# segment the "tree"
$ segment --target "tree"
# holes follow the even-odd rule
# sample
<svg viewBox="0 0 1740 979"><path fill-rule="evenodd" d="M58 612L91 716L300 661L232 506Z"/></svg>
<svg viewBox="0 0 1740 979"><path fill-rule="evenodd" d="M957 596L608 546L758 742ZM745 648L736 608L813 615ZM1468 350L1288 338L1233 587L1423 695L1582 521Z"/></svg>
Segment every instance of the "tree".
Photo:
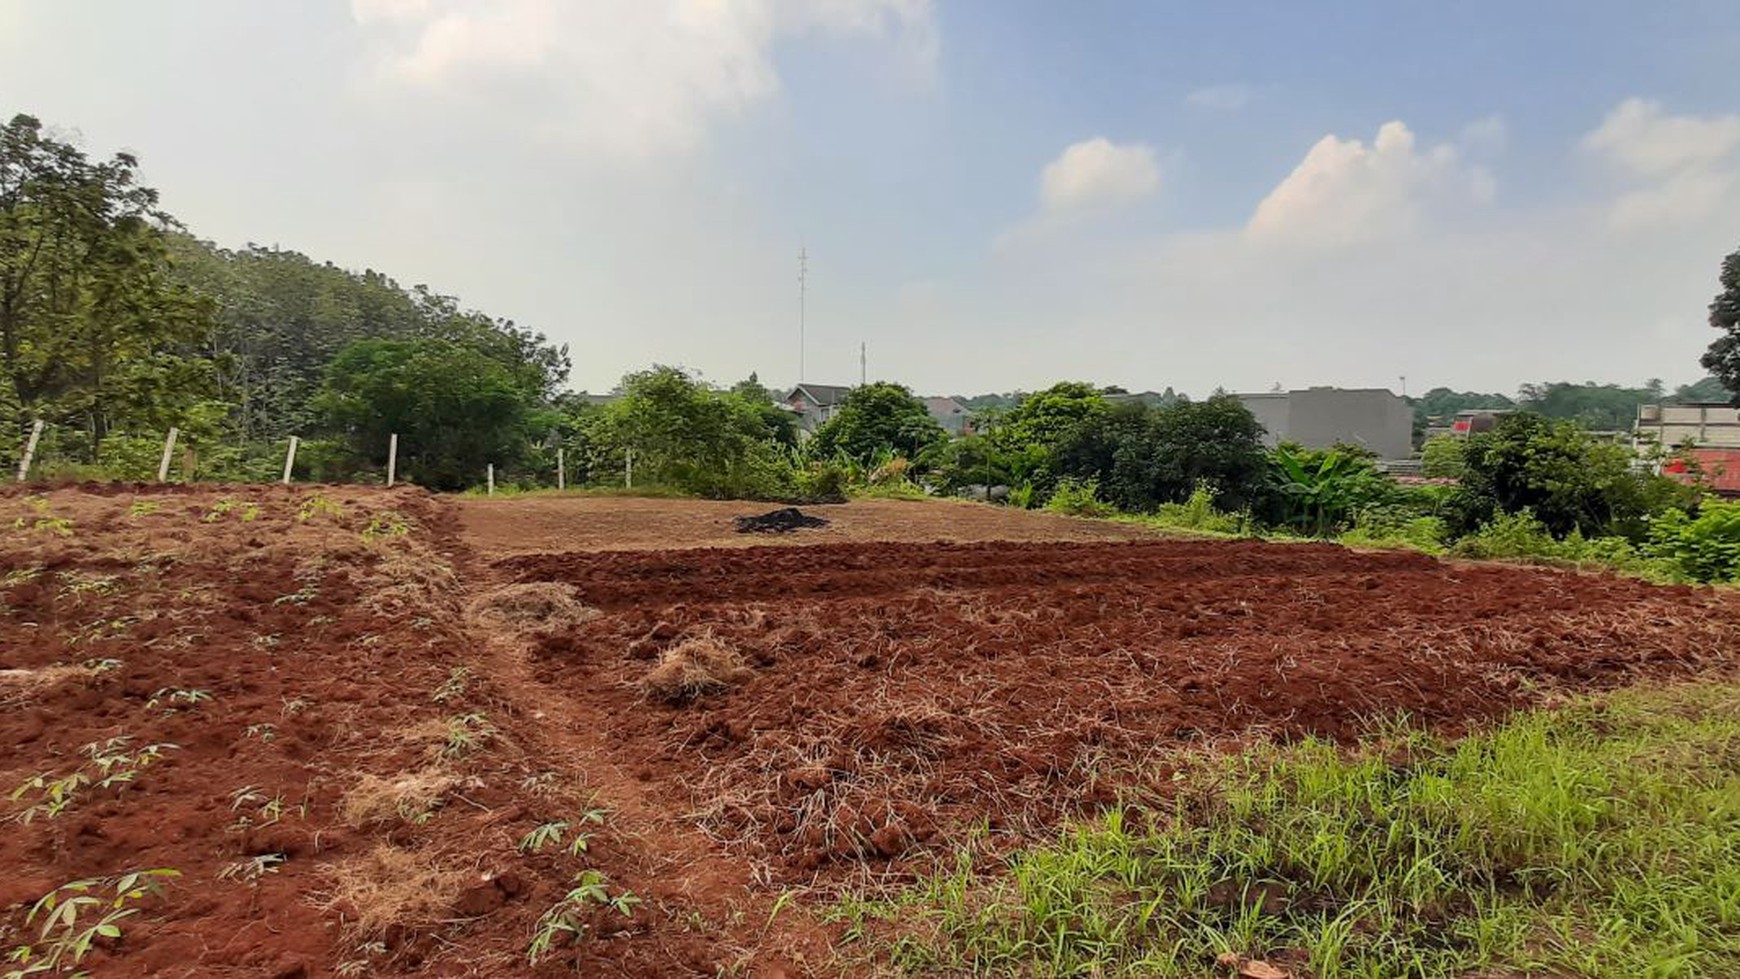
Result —
<svg viewBox="0 0 1740 979"><path fill-rule="evenodd" d="M210 306L169 279L164 231L174 220L159 209L156 191L136 183L137 159L123 152L106 161L92 161L77 147L47 135L38 119L20 114L0 128L0 376L4 382L3 402L20 428L34 415L84 427L93 459L104 437L116 426L172 414L212 395L210 371L189 361L211 330Z"/></svg>
<svg viewBox="0 0 1740 979"><path fill-rule="evenodd" d="M947 438L947 433L931 416L927 408L905 386L887 382L875 382L854 388L845 398L838 411L817 430L811 442L812 450L824 456L840 453L865 461L888 451L912 459L929 446Z"/></svg>
<svg viewBox="0 0 1740 979"><path fill-rule="evenodd" d="M1587 428L1599 431L1628 431L1635 423L1639 405L1660 402L1662 392L1659 380L1653 388L1649 385L1633 388L1612 384L1556 382L1521 386L1518 400L1523 407L1549 418L1571 420Z"/></svg>
<svg viewBox="0 0 1740 979"><path fill-rule="evenodd" d="M993 440L1006 451L1019 452L1034 448L1050 451L1064 441L1076 427L1108 411L1110 406L1100 390L1085 382L1060 382L1047 389L1025 397L1001 418L992 433Z"/></svg>
<svg viewBox="0 0 1740 979"><path fill-rule="evenodd" d="M479 481L487 464L510 468L524 456L529 438L541 427L541 392L534 380L484 353L451 340L433 339L401 340L373 339L356 341L342 349L326 370L326 381L314 400L315 409L330 428L347 439L358 456L378 465L384 463L390 434L400 435L398 471L412 482L443 490L460 489Z"/></svg>
<svg viewBox="0 0 1740 979"><path fill-rule="evenodd" d="M1449 506L1452 530L1459 535L1470 532L1499 515L1530 510L1551 533L1560 538L1576 529L1588 537L1618 534L1642 536L1645 516L1676 501L1682 490L1668 480L1632 471L1630 450L1620 444L1599 440L1571 421L1548 419L1532 412L1519 412L1502 417L1493 430L1469 436L1464 453L1464 473Z"/></svg>
<svg viewBox="0 0 1740 979"><path fill-rule="evenodd" d="M1713 342L1701 359L1702 366L1721 381L1728 391L1735 392L1734 403L1740 404L1740 248L1723 259L1718 276L1721 289L1709 305L1708 320L1710 327L1723 331L1723 335Z"/></svg>
<svg viewBox="0 0 1740 979"><path fill-rule="evenodd" d="M598 472L621 466L624 452L633 451L636 480L640 483L668 486L711 497L763 498L786 495L793 475L786 454L770 434L760 408L738 394L716 391L677 367L659 366L626 376L620 384L621 395L602 409L593 434L595 449L605 457L594 464Z"/></svg>
<svg viewBox="0 0 1740 979"><path fill-rule="evenodd" d="M774 392L760 383L757 373L752 372L749 377L732 386L729 393L755 412L761 420L765 437L784 446L795 447L798 442L798 430L797 415L781 406Z"/></svg>
<svg viewBox="0 0 1740 979"><path fill-rule="evenodd" d="M1150 407L1139 402L1122 403L1076 427L1055 453L1055 474L1080 481L1097 480L1101 497L1124 510L1147 511L1162 503L1183 502L1199 485L1211 490L1222 509L1241 509L1259 500L1267 485L1268 462L1262 443L1262 428L1241 401L1231 395L1219 395L1202 402L1181 402L1165 407Z"/></svg>

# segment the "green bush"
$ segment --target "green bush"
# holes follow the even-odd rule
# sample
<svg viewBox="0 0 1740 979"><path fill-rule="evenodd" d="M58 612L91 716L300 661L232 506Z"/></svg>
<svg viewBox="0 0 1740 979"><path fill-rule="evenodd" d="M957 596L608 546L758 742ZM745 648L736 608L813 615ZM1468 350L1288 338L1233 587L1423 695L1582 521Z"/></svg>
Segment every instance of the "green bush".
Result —
<svg viewBox="0 0 1740 979"><path fill-rule="evenodd" d="M1703 503L1695 517L1680 510L1669 510L1655 518L1651 524L1648 553L1666 564L1675 577L1703 582L1740 580L1740 504L1712 501Z"/></svg>
<svg viewBox="0 0 1740 979"><path fill-rule="evenodd" d="M1407 546L1431 553L1444 552L1448 529L1444 520L1436 516L1422 516L1409 507L1391 504L1363 508L1356 514L1353 528L1340 538L1343 543L1359 546Z"/></svg>
<svg viewBox="0 0 1740 979"><path fill-rule="evenodd" d="M1067 478L1060 480L1045 506L1047 510L1074 516L1093 517L1104 517L1114 512L1114 508L1098 499L1098 481L1093 479L1081 480Z"/></svg>
<svg viewBox="0 0 1740 979"><path fill-rule="evenodd" d="M1634 573L1657 573L1661 568L1661 562L1652 562L1627 539L1614 536L1585 537L1575 529L1563 540L1554 539L1543 524L1527 509L1515 514L1501 514L1471 534L1458 540L1450 551L1454 556L1485 559L1527 560L1583 565L1598 565Z"/></svg>
<svg viewBox="0 0 1740 979"><path fill-rule="evenodd" d="M1215 495L1211 487L1199 484L1184 503L1170 503L1160 504L1153 515L1144 519L1144 523L1169 528L1228 534L1238 534L1245 530L1247 518L1240 514L1222 512L1214 506Z"/></svg>

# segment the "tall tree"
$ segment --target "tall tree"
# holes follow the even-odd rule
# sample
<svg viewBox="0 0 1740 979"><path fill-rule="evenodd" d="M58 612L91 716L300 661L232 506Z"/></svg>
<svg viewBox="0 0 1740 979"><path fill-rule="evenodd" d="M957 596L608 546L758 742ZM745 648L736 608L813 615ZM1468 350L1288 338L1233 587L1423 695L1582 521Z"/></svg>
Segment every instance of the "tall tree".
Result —
<svg viewBox="0 0 1740 979"><path fill-rule="evenodd" d="M912 459L929 446L946 439L948 435L929 413L928 408L904 386L889 382L874 382L854 388L847 396L837 412L817 430L812 442L815 451L827 455L838 452L866 461L880 452L891 452Z"/></svg>
<svg viewBox="0 0 1740 979"><path fill-rule="evenodd" d="M1709 323L1711 327L1723 331L1723 335L1713 342L1701 359L1702 365L1722 382L1728 391L1736 392L1733 397L1736 404L1740 404L1740 249L1723 259L1719 274L1720 291L1714 298L1709 307Z"/></svg>
<svg viewBox="0 0 1740 979"><path fill-rule="evenodd" d="M93 161L78 147L50 136L36 118L20 114L0 128L0 369L6 403L18 425L36 414L81 425L88 433L93 455L112 426L198 399L209 392L209 371L184 359L195 353L211 329L210 307L169 276L164 232L174 221L158 207L158 193L136 182L137 159L123 152L105 161Z"/></svg>
<svg viewBox="0 0 1740 979"><path fill-rule="evenodd" d="M392 340L359 340L345 347L328 367L326 382L313 404L331 427L346 437L360 457L383 464L390 434L400 435L400 471L410 480L438 489L458 489L479 482L487 463L507 468L521 459L540 426L541 390L523 374L475 349L444 339Z"/></svg>

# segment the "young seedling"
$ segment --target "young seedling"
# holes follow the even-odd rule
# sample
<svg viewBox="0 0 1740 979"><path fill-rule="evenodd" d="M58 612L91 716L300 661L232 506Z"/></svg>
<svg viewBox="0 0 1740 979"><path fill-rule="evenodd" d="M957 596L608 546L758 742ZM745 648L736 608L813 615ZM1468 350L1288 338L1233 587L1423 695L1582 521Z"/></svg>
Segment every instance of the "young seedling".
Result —
<svg viewBox="0 0 1740 979"><path fill-rule="evenodd" d="M393 511L386 511L372 517L361 533L362 540L366 543L373 543L377 540L404 537L409 533L409 525L405 517Z"/></svg>
<svg viewBox="0 0 1740 979"><path fill-rule="evenodd" d="M459 666L451 669L447 678L436 690L430 699L439 704L445 704L463 697L468 688L471 675L470 668L463 666Z"/></svg>
<svg viewBox="0 0 1740 979"><path fill-rule="evenodd" d="M36 943L14 947L7 957L22 968L6 973L6 979L67 971L83 962L98 937L113 940L122 937L120 922L138 913L145 898L164 896L164 880L181 875L175 869L153 869L132 872L113 878L79 880L58 887L39 900L26 915L26 928L41 922ZM93 896L92 892L112 891L112 897Z"/></svg>
<svg viewBox="0 0 1740 979"><path fill-rule="evenodd" d="M171 714L182 706L193 707L211 700L212 696L208 691L201 689L162 688L155 692L145 705L148 711L162 707L165 714Z"/></svg>
<svg viewBox="0 0 1740 979"><path fill-rule="evenodd" d="M538 826L519 841L517 848L522 853L540 853L547 845L560 844L569 824L561 820L544 823Z"/></svg>
<svg viewBox="0 0 1740 979"><path fill-rule="evenodd" d="M607 908L627 917L632 917L633 908L642 901L627 890L614 895L609 893L605 876L596 870L586 870L574 878L575 887L540 917L528 950L528 963L534 967L550 955L560 939L571 945L583 938L586 930L585 913L589 905Z"/></svg>
<svg viewBox="0 0 1740 979"><path fill-rule="evenodd" d="M275 725L270 722L263 722L247 726L244 730L244 738L256 738L265 743L270 743L275 740L276 732Z"/></svg>
<svg viewBox="0 0 1740 979"><path fill-rule="evenodd" d="M318 493L302 501L295 518L300 522L305 522L317 516L331 516L336 517L342 514L343 510L342 504L331 500Z"/></svg>
<svg viewBox="0 0 1740 979"><path fill-rule="evenodd" d="M441 752L442 758L451 760L459 758L481 747L494 737L496 730L489 722L486 714L478 711L451 717L447 723L446 740Z"/></svg>
<svg viewBox="0 0 1740 979"><path fill-rule="evenodd" d="M18 517L14 522L14 527L20 529L29 529L63 537L70 537L73 533L73 521L68 518L55 517L52 513L47 499L39 495L25 497L25 502L32 511L32 516Z"/></svg>
<svg viewBox="0 0 1740 979"><path fill-rule="evenodd" d="M253 883L268 873L277 873L278 867L288 860L284 853L269 853L254 856L226 865L218 874L218 880L239 880Z"/></svg>
<svg viewBox="0 0 1740 979"><path fill-rule="evenodd" d="M160 510L160 504L153 500L134 500L129 508L129 516L135 518L146 516L156 513Z"/></svg>

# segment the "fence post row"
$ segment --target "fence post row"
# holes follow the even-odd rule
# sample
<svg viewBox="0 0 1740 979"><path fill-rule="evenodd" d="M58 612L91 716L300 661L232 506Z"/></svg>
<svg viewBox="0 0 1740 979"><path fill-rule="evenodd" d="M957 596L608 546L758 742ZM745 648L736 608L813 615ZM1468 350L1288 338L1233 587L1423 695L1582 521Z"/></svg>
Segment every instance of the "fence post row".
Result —
<svg viewBox="0 0 1740 979"><path fill-rule="evenodd" d="M38 418L34 420L30 436L29 436L17 469L16 478L19 483L25 481L44 426L43 420Z"/></svg>

